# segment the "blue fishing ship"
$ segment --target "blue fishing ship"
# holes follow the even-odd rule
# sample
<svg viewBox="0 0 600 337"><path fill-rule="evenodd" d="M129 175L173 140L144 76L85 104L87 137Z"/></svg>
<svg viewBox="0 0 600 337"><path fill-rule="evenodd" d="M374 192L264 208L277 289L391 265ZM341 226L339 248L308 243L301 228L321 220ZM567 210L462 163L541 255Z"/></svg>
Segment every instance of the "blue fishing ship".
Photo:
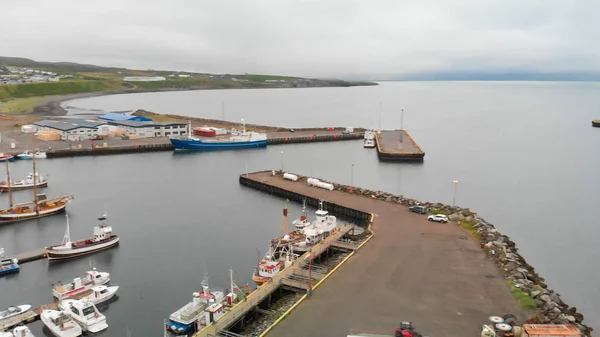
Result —
<svg viewBox="0 0 600 337"><path fill-rule="evenodd" d="M190 125L187 137L171 137L170 140L175 150L195 150L200 151L221 150L236 149L263 148L267 146L267 134L250 131L246 131L244 123L242 131L232 130L221 135L206 133L208 129L202 128L199 130L193 130ZM193 136L191 131L197 131L196 134L201 136Z"/></svg>
<svg viewBox="0 0 600 337"><path fill-rule="evenodd" d="M11 273L19 272L20 268L18 264L18 260L15 258L8 258L4 257L4 249L0 247L0 276L2 276Z"/></svg>

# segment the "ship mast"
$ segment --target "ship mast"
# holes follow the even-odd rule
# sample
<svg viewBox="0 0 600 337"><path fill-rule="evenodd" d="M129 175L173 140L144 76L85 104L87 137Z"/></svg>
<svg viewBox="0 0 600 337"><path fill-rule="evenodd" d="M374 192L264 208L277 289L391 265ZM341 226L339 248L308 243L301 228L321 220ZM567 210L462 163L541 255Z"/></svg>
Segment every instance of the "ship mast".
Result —
<svg viewBox="0 0 600 337"><path fill-rule="evenodd" d="M286 200L286 204L283 210L284 222L284 229L285 235L289 234L288 216L288 208L287 206L289 202L289 200Z"/></svg>
<svg viewBox="0 0 600 337"><path fill-rule="evenodd" d="M34 204L36 215L39 216L38 200L37 193L37 185L35 182L35 178L37 174L36 170L35 151L35 147L33 150L32 160L33 158L33 170L34 182L33 186L34 200Z"/></svg>
<svg viewBox="0 0 600 337"><path fill-rule="evenodd" d="M12 183L10 175L9 165L9 161L7 158L5 162L6 162L7 180L8 189L9 197L9 202L11 210L13 206L12 185L11 187L11 185Z"/></svg>

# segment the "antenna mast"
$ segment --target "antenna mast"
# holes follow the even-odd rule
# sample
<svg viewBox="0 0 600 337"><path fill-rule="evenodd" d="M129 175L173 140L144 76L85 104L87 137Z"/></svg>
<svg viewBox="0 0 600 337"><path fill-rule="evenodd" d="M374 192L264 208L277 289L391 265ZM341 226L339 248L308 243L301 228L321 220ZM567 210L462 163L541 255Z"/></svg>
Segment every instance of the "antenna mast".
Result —
<svg viewBox="0 0 600 337"><path fill-rule="evenodd" d="M9 197L9 201L10 207L12 210L13 205L12 186L11 187L12 182L11 180L9 167L9 163L8 159L4 162L6 162L7 180L8 189Z"/></svg>
<svg viewBox="0 0 600 337"><path fill-rule="evenodd" d="M35 182L35 177L37 176L36 167L36 162L35 157L36 159L35 152L35 147L33 150L33 157L32 155L33 163L33 172L34 182L33 186L34 200L34 204L36 215L39 216L38 198L37 195L37 185Z"/></svg>
<svg viewBox="0 0 600 337"><path fill-rule="evenodd" d="M69 213L65 212L67 226L66 227L66 231L63 240L63 244L66 245L71 243L70 234L69 221L68 214Z"/></svg>
<svg viewBox="0 0 600 337"><path fill-rule="evenodd" d="M286 236L289 232L288 217L288 206L289 200L286 200L286 202L285 206L283 210L284 222L284 230Z"/></svg>

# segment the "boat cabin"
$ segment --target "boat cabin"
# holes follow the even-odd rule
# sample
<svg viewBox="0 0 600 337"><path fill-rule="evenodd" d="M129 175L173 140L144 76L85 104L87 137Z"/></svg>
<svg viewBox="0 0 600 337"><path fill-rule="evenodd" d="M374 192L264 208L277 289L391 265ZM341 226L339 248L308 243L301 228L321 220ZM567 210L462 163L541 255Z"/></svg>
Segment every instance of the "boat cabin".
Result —
<svg viewBox="0 0 600 337"><path fill-rule="evenodd" d="M225 313L225 306L221 303L213 303L213 304L206 308L205 311L204 322L206 326L216 320Z"/></svg>
<svg viewBox="0 0 600 337"><path fill-rule="evenodd" d="M272 277L280 271L282 263L281 261L276 261L272 259L270 255L267 255L260 263L258 266L258 275L264 277Z"/></svg>

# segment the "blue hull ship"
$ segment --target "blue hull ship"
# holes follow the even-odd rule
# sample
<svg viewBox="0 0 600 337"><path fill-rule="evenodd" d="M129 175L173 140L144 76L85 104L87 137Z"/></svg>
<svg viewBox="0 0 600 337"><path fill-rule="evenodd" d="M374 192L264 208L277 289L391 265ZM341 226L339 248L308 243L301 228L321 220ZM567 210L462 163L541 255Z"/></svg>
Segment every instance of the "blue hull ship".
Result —
<svg viewBox="0 0 600 337"><path fill-rule="evenodd" d="M11 257L11 258L4 257L4 249L0 247L0 276L1 276L12 273L19 272L20 267L18 263L17 259Z"/></svg>
<svg viewBox="0 0 600 337"><path fill-rule="evenodd" d="M192 139L183 139L171 138L170 140L175 150L198 150L202 151L219 150L237 149L260 148L267 146L267 140L241 141L204 141L200 139L190 138Z"/></svg>

